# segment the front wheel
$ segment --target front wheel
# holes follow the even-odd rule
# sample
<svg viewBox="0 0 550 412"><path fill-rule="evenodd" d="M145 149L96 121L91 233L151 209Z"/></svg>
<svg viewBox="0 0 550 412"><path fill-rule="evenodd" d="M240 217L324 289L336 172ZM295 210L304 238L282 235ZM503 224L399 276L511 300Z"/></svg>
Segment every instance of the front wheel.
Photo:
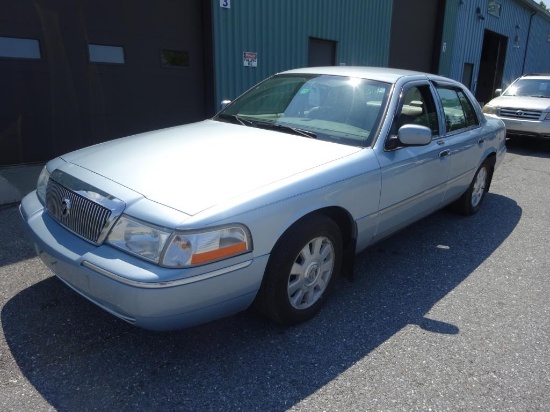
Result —
<svg viewBox="0 0 550 412"><path fill-rule="evenodd" d="M459 213L467 216L475 214L480 209L492 179L492 167L489 161L485 160L478 169L468 189L452 206L455 211Z"/></svg>
<svg viewBox="0 0 550 412"><path fill-rule="evenodd" d="M299 323L311 318L321 309L330 293L341 266L342 254L342 239L340 231L335 222L324 216L309 216L300 221L283 234L272 252L255 305L262 313L278 323L288 325Z"/></svg>

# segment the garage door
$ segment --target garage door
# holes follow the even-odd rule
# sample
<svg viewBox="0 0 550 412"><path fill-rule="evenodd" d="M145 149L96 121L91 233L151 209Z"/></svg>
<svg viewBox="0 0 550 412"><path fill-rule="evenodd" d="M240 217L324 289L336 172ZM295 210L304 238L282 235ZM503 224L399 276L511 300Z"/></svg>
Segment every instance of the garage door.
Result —
<svg viewBox="0 0 550 412"><path fill-rule="evenodd" d="M209 5L199 0L174 1L124 0L3 0L0 6L0 165L44 161L67 151L130 134L201 120L209 114L208 104L213 100L206 86L211 67L205 67L205 56L210 55L211 40L204 37L211 23Z"/></svg>
<svg viewBox="0 0 550 412"><path fill-rule="evenodd" d="M400 68L425 72L437 73L441 40L445 4L445 0L394 0L393 9L389 61L389 67Z"/></svg>

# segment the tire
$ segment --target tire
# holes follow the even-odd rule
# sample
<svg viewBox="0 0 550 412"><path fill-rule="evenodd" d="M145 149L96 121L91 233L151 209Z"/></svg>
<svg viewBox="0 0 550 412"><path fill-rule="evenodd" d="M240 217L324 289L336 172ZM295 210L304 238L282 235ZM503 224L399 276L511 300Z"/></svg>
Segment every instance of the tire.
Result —
<svg viewBox="0 0 550 412"><path fill-rule="evenodd" d="M470 185L466 191L457 201L452 204L452 209L458 213L467 216L473 215L478 212L488 191L491 182L493 170L491 163L487 160L485 160L478 169Z"/></svg>
<svg viewBox="0 0 550 412"><path fill-rule="evenodd" d="M340 271L343 251L341 232L334 221L322 215L316 215L307 217L299 221L283 234L272 251L261 286L255 301L255 307L263 314L277 323L284 325L291 325L303 322L310 319L318 313L324 305L333 288L334 282Z"/></svg>

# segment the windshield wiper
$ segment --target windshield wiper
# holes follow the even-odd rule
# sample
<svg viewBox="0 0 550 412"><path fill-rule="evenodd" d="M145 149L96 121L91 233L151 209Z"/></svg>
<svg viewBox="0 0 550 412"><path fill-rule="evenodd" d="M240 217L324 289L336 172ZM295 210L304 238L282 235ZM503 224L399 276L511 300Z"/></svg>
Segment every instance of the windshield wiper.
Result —
<svg viewBox="0 0 550 412"><path fill-rule="evenodd" d="M246 126L254 126L254 123L251 121L243 118L235 114L236 115L234 115L222 113L217 116L217 117L223 119L227 119L232 120L234 124L235 123L240 124Z"/></svg>
<svg viewBox="0 0 550 412"><path fill-rule="evenodd" d="M274 130L278 130L282 132L287 133L303 136L310 138L317 138L317 134L313 132L292 126L280 124L276 124L263 122L253 122L256 127Z"/></svg>
<svg viewBox="0 0 550 412"><path fill-rule="evenodd" d="M532 95L529 97L544 98L549 98L549 96L541 95Z"/></svg>
<svg viewBox="0 0 550 412"><path fill-rule="evenodd" d="M234 123L239 124L250 127L255 127L273 130L276 130L284 132L307 137L312 138L316 138L317 136L314 132L291 126L286 125L276 124L266 122L254 121L246 119L240 116L235 114L230 114L222 113L215 117L220 119L224 119L232 121Z"/></svg>

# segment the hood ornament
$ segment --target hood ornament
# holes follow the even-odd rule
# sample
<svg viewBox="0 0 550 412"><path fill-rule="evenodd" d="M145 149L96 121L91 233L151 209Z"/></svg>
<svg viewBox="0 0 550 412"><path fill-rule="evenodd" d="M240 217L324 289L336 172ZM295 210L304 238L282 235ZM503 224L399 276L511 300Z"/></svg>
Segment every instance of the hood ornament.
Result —
<svg viewBox="0 0 550 412"><path fill-rule="evenodd" d="M64 198L61 203L62 208L61 211L61 216L64 217L68 217L70 214L71 206L72 206L71 202L69 198Z"/></svg>

